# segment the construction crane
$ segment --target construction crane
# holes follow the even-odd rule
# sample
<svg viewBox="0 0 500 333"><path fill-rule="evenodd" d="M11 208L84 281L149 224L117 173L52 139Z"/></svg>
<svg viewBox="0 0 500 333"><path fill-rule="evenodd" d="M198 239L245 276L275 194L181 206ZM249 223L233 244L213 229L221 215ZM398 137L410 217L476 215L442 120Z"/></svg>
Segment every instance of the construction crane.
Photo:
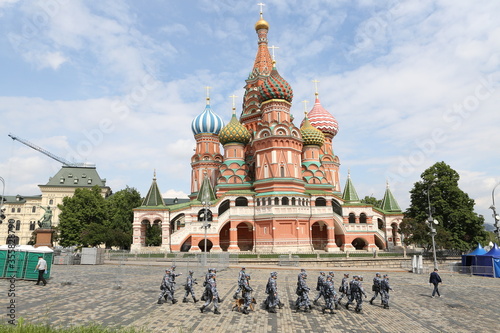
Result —
<svg viewBox="0 0 500 333"><path fill-rule="evenodd" d="M66 166L75 167L95 167L95 165L94 164L84 163L74 163L70 162L65 159L55 155L44 149L26 140L20 138L11 133L8 136L14 140L16 140L33 149L40 152L53 159L61 163Z"/></svg>

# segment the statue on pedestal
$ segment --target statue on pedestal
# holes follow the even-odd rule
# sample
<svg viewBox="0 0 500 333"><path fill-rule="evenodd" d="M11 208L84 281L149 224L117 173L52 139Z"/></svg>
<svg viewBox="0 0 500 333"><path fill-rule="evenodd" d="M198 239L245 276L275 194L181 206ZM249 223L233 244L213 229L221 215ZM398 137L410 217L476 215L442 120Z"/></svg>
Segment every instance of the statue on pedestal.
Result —
<svg viewBox="0 0 500 333"><path fill-rule="evenodd" d="M45 211L43 215L39 221L38 222L38 226L43 229L49 229L51 228L52 218L53 214L51 209L50 206L47 206L47 208L45 208L41 206L38 207L42 208Z"/></svg>

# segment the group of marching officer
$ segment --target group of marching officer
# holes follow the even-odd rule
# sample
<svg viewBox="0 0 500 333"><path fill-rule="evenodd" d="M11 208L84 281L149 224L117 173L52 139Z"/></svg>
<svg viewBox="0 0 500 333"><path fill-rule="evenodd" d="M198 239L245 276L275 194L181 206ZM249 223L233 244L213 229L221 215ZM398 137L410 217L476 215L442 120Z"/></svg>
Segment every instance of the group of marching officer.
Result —
<svg viewBox="0 0 500 333"><path fill-rule="evenodd" d="M316 290L318 294L313 301L314 305L319 306L319 301L322 297L325 303L321 310L325 314L327 309L331 314L335 314L334 309L340 309L342 300L345 296L347 300L345 305L346 309L356 301L355 311L361 314L363 301L367 296L362 284L363 276L354 275L351 281L349 281L349 274L345 273L337 292L333 280L335 273L331 271L327 274L321 271L317 279ZM203 285L205 289L201 298L206 303L199 309L203 313L213 302L214 314L220 314L219 305L222 301L219 296L217 289L216 276L216 268L208 268ZM295 303L296 311L311 312L312 306L309 297L310 289L307 285L307 272L302 268L298 278L296 292L298 297ZM248 315L253 289L250 285L250 276L245 270L243 266L238 275L238 287L232 298L238 299L241 291L243 301L241 313ZM380 295L382 304L385 310L389 308L389 291L393 290L389 283L389 277L386 273L382 278L380 273L376 273L373 279L372 291L375 293L369 302L373 305L373 301ZM271 272L266 287L265 291L268 296L264 302L265 308L271 313L276 313L277 308L281 309L283 305L278 294L277 277L277 272ZM158 300L158 304L163 304L163 299L170 300L174 305L177 301L174 296L175 288L175 278L183 273L175 274L175 265L166 270L161 285L161 290ZM193 271L190 270L186 280L185 289L184 303L188 302L188 295L192 296L194 303L198 302L194 293L194 284L198 284L193 277Z"/></svg>

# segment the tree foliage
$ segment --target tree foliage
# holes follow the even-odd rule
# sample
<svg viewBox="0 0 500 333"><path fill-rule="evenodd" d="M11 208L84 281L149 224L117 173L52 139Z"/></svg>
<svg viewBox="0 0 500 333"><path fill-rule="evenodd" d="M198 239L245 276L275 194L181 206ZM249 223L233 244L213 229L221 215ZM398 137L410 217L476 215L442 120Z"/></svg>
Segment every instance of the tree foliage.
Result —
<svg viewBox="0 0 500 333"><path fill-rule="evenodd" d="M444 162L439 162L424 171L421 175L421 180L415 183L413 188L410 192L411 198L411 203L405 214L405 218L400 227L401 231L405 237L405 244L417 244L429 248L432 244L429 227L426 223L430 215L439 222L435 227L437 233L435 239L437 246L450 249L468 250L486 239L486 233L484 229L484 217L473 212L475 201L458 187L459 174Z"/></svg>
<svg viewBox="0 0 500 333"><path fill-rule="evenodd" d="M379 200L372 196L365 196L364 198L359 201L362 203L364 203L372 205L375 207L380 208L381 204L382 204L382 200Z"/></svg>
<svg viewBox="0 0 500 333"><path fill-rule="evenodd" d="M102 196L100 187L96 186L90 189L86 188L76 189L74 195L63 199L63 204L58 206L61 210L59 217L60 244L63 246L95 246L103 244L107 247L116 246L122 248L129 248L132 241L132 236L133 208L140 206L141 200L139 192L132 188L127 188L116 193L106 199Z"/></svg>

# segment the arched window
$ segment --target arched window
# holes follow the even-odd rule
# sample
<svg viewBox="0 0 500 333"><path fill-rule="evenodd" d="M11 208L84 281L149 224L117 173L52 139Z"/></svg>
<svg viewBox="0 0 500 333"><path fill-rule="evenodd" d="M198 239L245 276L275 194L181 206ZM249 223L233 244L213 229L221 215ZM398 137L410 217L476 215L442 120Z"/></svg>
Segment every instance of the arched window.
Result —
<svg viewBox="0 0 500 333"><path fill-rule="evenodd" d="M269 206L272 205L272 200L269 196L268 200L268 204Z"/></svg>
<svg viewBox="0 0 500 333"><path fill-rule="evenodd" d="M212 213L209 209L201 209L198 214L198 221L212 221L213 218ZM205 220L205 216L206 214L206 218Z"/></svg>
<svg viewBox="0 0 500 333"><path fill-rule="evenodd" d="M377 219L378 225L378 229L382 230L384 226L383 220L379 218Z"/></svg>
<svg viewBox="0 0 500 333"><path fill-rule="evenodd" d="M283 197L282 200L282 205L289 205L289 198L287 197Z"/></svg>
<svg viewBox="0 0 500 333"><path fill-rule="evenodd" d="M32 206L32 213L35 213L36 211L36 206Z"/></svg>
<svg viewBox="0 0 500 333"><path fill-rule="evenodd" d="M260 206L260 199L257 199L256 202L257 206Z"/></svg>
<svg viewBox="0 0 500 333"><path fill-rule="evenodd" d="M342 216L342 208L338 201L337 201L333 199L332 200L332 206L334 213L338 214L338 215Z"/></svg>
<svg viewBox="0 0 500 333"><path fill-rule="evenodd" d="M53 199L50 199L49 201L49 205L52 205L54 203Z"/></svg>
<svg viewBox="0 0 500 333"><path fill-rule="evenodd" d="M16 222L16 228L15 226L16 231L19 231L21 227L21 222L22 221L18 220Z"/></svg>
<svg viewBox="0 0 500 333"><path fill-rule="evenodd" d="M235 206L248 206L248 199L244 197L239 197L237 198L236 198L235 202Z"/></svg>
<svg viewBox="0 0 500 333"><path fill-rule="evenodd" d="M218 214L219 216L223 214L225 212L230 208L230 200L224 200L219 206L218 210Z"/></svg>
<svg viewBox="0 0 500 333"><path fill-rule="evenodd" d="M282 165L280 168L280 177L284 178L285 176L285 169Z"/></svg>
<svg viewBox="0 0 500 333"><path fill-rule="evenodd" d="M30 221L30 225L29 230L31 231L35 230L36 226L36 225L35 221Z"/></svg>
<svg viewBox="0 0 500 333"><path fill-rule="evenodd" d="M292 205L296 205L296 198L292 198L291 203Z"/></svg>
<svg viewBox="0 0 500 333"><path fill-rule="evenodd" d="M349 213L349 223L356 223L356 218L354 213Z"/></svg>
<svg viewBox="0 0 500 333"><path fill-rule="evenodd" d="M315 205L318 206L326 206L326 199L322 197L318 197L315 201Z"/></svg>
<svg viewBox="0 0 500 333"><path fill-rule="evenodd" d="M269 177L269 173L267 164L265 165L264 166L264 178L268 178Z"/></svg>
<svg viewBox="0 0 500 333"><path fill-rule="evenodd" d="M276 197L274 199L274 205L279 205L279 199L280 198Z"/></svg>
<svg viewBox="0 0 500 333"><path fill-rule="evenodd" d="M359 222L362 223L367 223L367 217L365 213L361 213L359 218Z"/></svg>
<svg viewBox="0 0 500 333"><path fill-rule="evenodd" d="M17 208L17 212L20 213L21 212L21 208Z"/></svg>

